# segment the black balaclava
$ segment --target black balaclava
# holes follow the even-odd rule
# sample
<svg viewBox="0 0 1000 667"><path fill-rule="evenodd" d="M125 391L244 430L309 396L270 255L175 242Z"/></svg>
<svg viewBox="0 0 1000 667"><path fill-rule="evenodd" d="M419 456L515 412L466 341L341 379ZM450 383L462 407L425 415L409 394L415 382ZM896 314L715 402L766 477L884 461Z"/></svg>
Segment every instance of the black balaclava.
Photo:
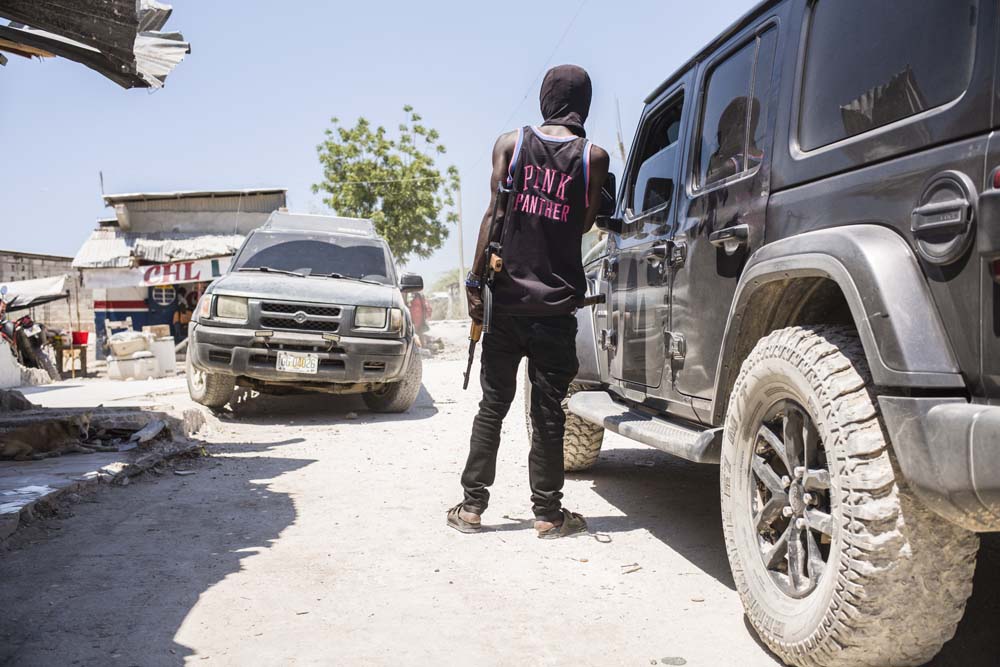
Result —
<svg viewBox="0 0 1000 667"><path fill-rule="evenodd" d="M543 125L558 125L565 126L578 136L586 137L584 124L589 114L592 96L592 84L587 71L577 65L561 65L552 68L546 74L541 85L540 96L541 112L544 120Z"/></svg>

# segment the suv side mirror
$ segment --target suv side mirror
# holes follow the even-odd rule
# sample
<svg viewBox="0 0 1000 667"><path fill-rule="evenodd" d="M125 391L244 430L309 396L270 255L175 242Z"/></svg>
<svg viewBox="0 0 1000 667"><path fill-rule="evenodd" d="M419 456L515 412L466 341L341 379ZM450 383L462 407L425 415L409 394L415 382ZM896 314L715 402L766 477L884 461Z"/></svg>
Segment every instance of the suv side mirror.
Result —
<svg viewBox="0 0 1000 667"><path fill-rule="evenodd" d="M413 273L405 273L400 278L400 288L402 293L410 293L419 292L424 289L424 283L421 276Z"/></svg>
<svg viewBox="0 0 1000 667"><path fill-rule="evenodd" d="M613 217L616 209L616 178L614 173L609 172L602 188L602 192L601 203L598 215L595 221L595 226L604 232L620 234L623 227L623 221L619 218Z"/></svg>

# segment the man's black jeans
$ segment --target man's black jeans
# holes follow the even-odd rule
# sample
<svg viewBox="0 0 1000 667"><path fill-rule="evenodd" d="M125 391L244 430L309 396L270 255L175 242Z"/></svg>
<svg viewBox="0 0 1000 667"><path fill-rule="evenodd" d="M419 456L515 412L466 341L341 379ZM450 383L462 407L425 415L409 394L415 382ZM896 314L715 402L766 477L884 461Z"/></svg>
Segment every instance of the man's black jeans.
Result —
<svg viewBox="0 0 1000 667"><path fill-rule="evenodd" d="M565 417L561 404L578 369L575 343L577 323L574 315L545 317L511 316L497 313L493 316L493 331L485 336L482 349L481 378L483 397L473 424L469 456L461 479L465 493L464 508L481 515L488 506L490 486L494 483L502 422L515 396L518 365L523 356L528 358L528 374L531 385L530 415L532 426L532 439L529 457L529 480L534 514L537 519L553 521L561 517L562 488L564 483L563 444Z"/></svg>

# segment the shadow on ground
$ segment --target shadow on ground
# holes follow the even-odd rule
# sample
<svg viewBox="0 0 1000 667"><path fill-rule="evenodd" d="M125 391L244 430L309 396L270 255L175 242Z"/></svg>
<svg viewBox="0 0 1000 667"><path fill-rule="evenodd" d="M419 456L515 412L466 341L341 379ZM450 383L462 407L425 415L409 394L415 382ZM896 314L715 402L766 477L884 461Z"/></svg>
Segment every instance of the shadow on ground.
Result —
<svg viewBox="0 0 1000 667"><path fill-rule="evenodd" d="M977 563L973 592L966 609L966 613L954 637L927 667L995 667L1000 661L1000 643L996 634L1000 626L1000 533L982 535L982 544Z"/></svg>
<svg viewBox="0 0 1000 667"><path fill-rule="evenodd" d="M405 413L385 414L370 412L359 394L340 396L317 393L283 396L263 395L255 394L234 411L218 413L223 421L232 420L250 424L273 425L275 418L291 418L302 419L304 423L323 425L346 423L364 424L397 421L415 421L429 419L438 413L435 400L424 385L420 391L413 406Z"/></svg>
<svg viewBox="0 0 1000 667"><path fill-rule="evenodd" d="M603 452L597 465L587 472L569 476L592 481L594 490L623 513L625 517L587 517L593 532L611 533L628 530L644 529L687 559L690 563L729 587L734 588L723 539L719 502L718 467L690 463L652 449L615 449ZM973 594L954 638L927 667L995 667L998 663L997 629L1000 625L1000 534L983 535L974 582Z"/></svg>
<svg viewBox="0 0 1000 667"><path fill-rule="evenodd" d="M72 520L53 519L23 529L10 541L0 561L0 665L104 664L180 666L192 652L173 638L202 593L242 567L242 560L268 548L296 519L296 511L290 496L267 489L268 480L312 464L311 460L252 455L296 442L231 445L239 457L199 459L181 463L197 472L190 476L164 475L157 483L105 488L67 509Z"/></svg>
<svg viewBox="0 0 1000 667"><path fill-rule="evenodd" d="M591 530L601 534L643 529L688 560L691 564L730 588L734 588L723 538L719 502L718 467L691 463L650 448L615 448L602 453L598 464L589 471L568 475L572 478L590 480L594 491L623 513L623 517L587 517Z"/></svg>

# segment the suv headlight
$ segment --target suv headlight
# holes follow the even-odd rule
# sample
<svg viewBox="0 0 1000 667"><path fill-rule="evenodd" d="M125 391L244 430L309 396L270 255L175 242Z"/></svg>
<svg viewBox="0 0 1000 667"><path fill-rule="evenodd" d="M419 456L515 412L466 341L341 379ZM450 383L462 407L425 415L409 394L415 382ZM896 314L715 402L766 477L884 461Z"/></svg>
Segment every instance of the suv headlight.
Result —
<svg viewBox="0 0 1000 667"><path fill-rule="evenodd" d="M248 319L248 300L242 297L224 296L217 296L215 300L215 311L216 317L223 319L244 322Z"/></svg>
<svg viewBox="0 0 1000 667"><path fill-rule="evenodd" d="M354 324L355 328L385 329L387 322L387 308L360 306L355 309Z"/></svg>
<svg viewBox="0 0 1000 667"><path fill-rule="evenodd" d="M210 319L211 317L212 294L203 294L198 304L197 311L199 319Z"/></svg>

